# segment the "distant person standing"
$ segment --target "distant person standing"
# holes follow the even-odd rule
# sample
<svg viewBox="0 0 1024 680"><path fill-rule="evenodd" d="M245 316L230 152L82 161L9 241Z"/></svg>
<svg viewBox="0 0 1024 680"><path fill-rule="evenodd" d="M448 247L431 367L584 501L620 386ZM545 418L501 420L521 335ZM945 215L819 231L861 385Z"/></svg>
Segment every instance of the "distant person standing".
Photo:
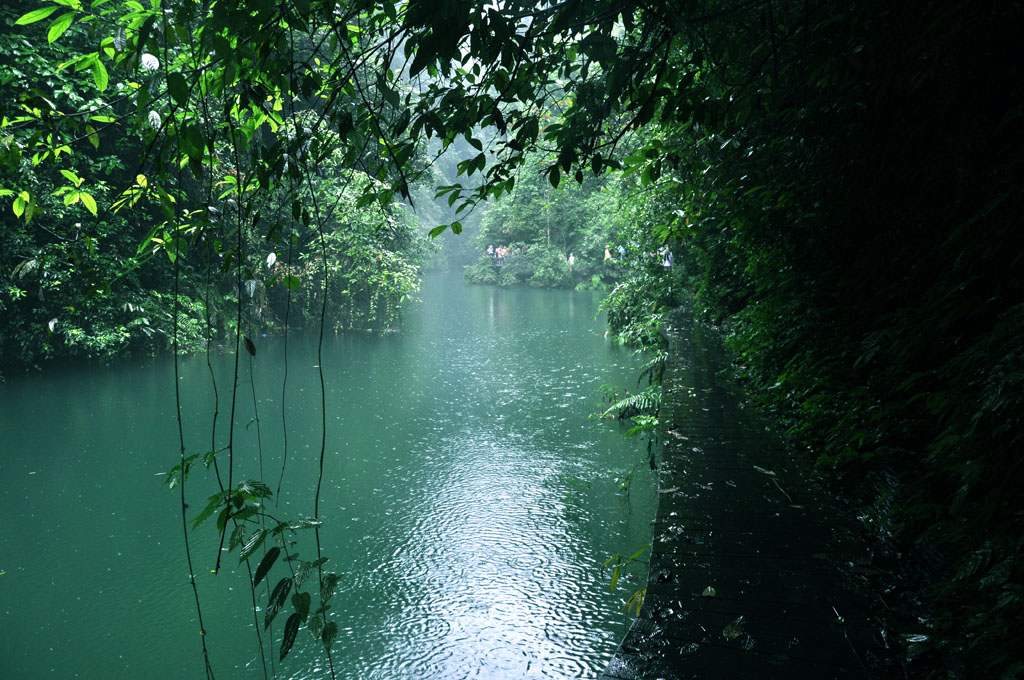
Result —
<svg viewBox="0 0 1024 680"><path fill-rule="evenodd" d="M673 263L673 255L671 251L667 246L663 246L660 251L660 253L662 256L662 266L665 268L670 268Z"/></svg>
<svg viewBox="0 0 1024 680"><path fill-rule="evenodd" d="M571 270L574 265L575 261L574 255L571 251L568 258L568 263L570 270Z"/></svg>

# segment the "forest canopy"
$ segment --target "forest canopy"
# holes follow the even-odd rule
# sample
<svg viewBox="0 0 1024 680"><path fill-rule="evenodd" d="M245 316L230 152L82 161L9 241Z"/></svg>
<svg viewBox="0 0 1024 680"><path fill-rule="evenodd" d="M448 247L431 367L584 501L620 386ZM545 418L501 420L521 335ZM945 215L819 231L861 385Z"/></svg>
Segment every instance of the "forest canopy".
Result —
<svg viewBox="0 0 1024 680"><path fill-rule="evenodd" d="M1019 460L1024 364L1019 342L1024 316L1019 240L1021 104L1017 4L842 2L832 0L526 3L253 1L235 2L60 0L27 8L4 4L0 192L4 198L1 360L27 362L77 346L102 355L152 336L173 337L175 346L208 344L213 328L235 339L286 313L295 295L309 325L325 320L323 296L348 297L330 321L337 327L372 326L416 289L416 267L429 249L407 211L432 194L451 209L429 233L455 232L490 200L544 192L608 182L616 247L674 254L676 267L632 257L607 303L611 325L635 340L655 342L662 312L684 301L684 283L701 317L722 327L750 388L844 489L865 504L895 556L929 555L902 575L921 580L922 627L930 642L914 663L928 671L956 659L954 673L1008 677L1022 670L1008 641L1021 622L1022 470ZM555 231L557 251L608 246L582 232ZM454 179L435 173L446 149L463 148ZM557 254L547 253L551 281L566 275ZM511 230L518 215L490 216Z"/></svg>

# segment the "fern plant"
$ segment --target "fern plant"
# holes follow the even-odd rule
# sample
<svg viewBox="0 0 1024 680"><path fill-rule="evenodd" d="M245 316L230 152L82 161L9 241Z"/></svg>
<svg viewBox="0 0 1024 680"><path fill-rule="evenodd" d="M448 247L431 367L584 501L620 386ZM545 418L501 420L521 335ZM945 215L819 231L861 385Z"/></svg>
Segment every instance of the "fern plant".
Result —
<svg viewBox="0 0 1024 680"><path fill-rule="evenodd" d="M657 416L660 409L662 398L662 392L659 384L651 384L640 392L631 395L627 390L623 397L615 399L616 394L612 395L613 402L602 414L601 418L615 418L621 420L638 416Z"/></svg>

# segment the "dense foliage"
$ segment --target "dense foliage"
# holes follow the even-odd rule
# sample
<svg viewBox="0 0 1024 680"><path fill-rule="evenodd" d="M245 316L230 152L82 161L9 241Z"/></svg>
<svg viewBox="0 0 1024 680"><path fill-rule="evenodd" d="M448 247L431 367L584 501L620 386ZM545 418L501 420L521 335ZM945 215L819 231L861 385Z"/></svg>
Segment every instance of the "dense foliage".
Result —
<svg viewBox="0 0 1024 680"><path fill-rule="evenodd" d="M1024 366L1018 346L1022 328L1021 259L1014 235L1014 212L1020 204L1020 84L1008 26L1020 20L1019 11L944 7L932 15L910 7L873 12L870 2L849 13L827 4L791 6L773 4L731 14L729 31L707 25L709 43L722 49L704 72L720 94L701 105L723 107L704 127L697 111L681 126L662 125L661 156L675 177L657 182L667 194L651 228L673 246L692 278L697 311L724 329L740 370L762 403L774 411L861 511L865 524L884 543L871 565L891 611L891 640L913 640L906 650L911 675L1012 677L1024 670L1008 640L1022 619L1021 558L1024 509L1015 490L1024 480L1015 452L1020 443ZM645 283L634 275L644 294L622 285L607 305L636 314L653 306L667 282L662 276ZM757 55L753 69L736 54Z"/></svg>
<svg viewBox="0 0 1024 680"><path fill-rule="evenodd" d="M393 199L356 204L366 191L385 190L387 186L338 150L337 139L322 135L315 159L309 142L296 147L295 137L317 118L286 112L281 100L254 119L234 108L215 74L191 83L197 56L180 47L181 28L163 44L157 40L159 11L128 5L117 9L124 14L111 24L114 8L98 3L92 13L72 2L64 13L54 4L23 15L8 6L0 7L7 30L0 36L9 65L2 77L3 132L0 194L14 201L4 219L2 239L9 278L0 295L0 366L24 367L52 357L109 357L132 350L151 352L177 345L180 351L198 350L241 324L249 334L281 329L289 297L294 297L299 313L289 322L312 328L319 324L323 267L335 273L327 296L333 328L382 328L394 323L398 305L416 289L417 266L428 252L406 211ZM296 195L313 191L323 209L316 217L328 243L320 244L310 218L314 205L293 211ZM281 146L276 167L261 164L260 144ZM248 120L237 129L214 120ZM290 169L284 142L290 138L293 156ZM301 184L302 171L316 175L313 183ZM320 245L331 245L327 262Z"/></svg>
<svg viewBox="0 0 1024 680"><path fill-rule="evenodd" d="M546 287L602 286L615 275L614 262L604 262L604 250L615 238L615 202L603 178L589 177L584 184L564 183L554 188L541 172L546 166L544 155L531 153L520 172L513 190L487 206L478 232L471 239L479 255L478 261L466 271L467 279L474 282L507 285L523 284ZM500 258L492 252L496 248L508 248L509 254Z"/></svg>
<svg viewBox="0 0 1024 680"><path fill-rule="evenodd" d="M809 1L594 2L474 4L463 0L396 2L117 2L42 4L20 19L32 37L4 37L19 67L3 74L3 179L16 221L5 215L3 241L10 280L3 291L5 352L43 352L35 328L102 349L150 328L187 337L188 322L234 306L234 338L254 317L252 300L261 288L286 297L329 270L342 275L337 292L366 305L333 323L350 326L381 312L379 298L353 288L381 269L380 284L400 300L411 282L397 198L417 203L417 182L444 179L436 193L450 208L432 234L461 231L486 199L502 199L484 215L475 247L518 245L523 261L499 275L542 285L570 285L598 274L606 244L617 253L618 282L607 305L612 326L633 341L654 341L661 313L692 289L698 312L724 329L748 383L849 495L871 506L863 516L888 543L875 571L908 578L920 602L887 595L915 634L909 673L1008 678L1023 670L1010 641L1021 620L1022 507L1016 490L1024 480L1017 451L1024 412L1021 265L1014 224L1022 199L1018 5ZM112 297L111 273L132 290L166 292L152 282L178 281L170 327L150 312L160 299ZM380 233L315 188L327 174L349 187L331 195L355 209L373 209ZM451 172L438 172L428 159L456 145L472 149ZM217 280L216 295L188 282ZM569 253L581 263L567 273Z"/></svg>

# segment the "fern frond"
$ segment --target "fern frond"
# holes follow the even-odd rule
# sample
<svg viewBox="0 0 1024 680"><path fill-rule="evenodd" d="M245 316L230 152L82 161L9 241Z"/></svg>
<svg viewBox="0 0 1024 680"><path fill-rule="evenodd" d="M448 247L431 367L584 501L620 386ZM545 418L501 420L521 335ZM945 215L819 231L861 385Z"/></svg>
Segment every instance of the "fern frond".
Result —
<svg viewBox="0 0 1024 680"><path fill-rule="evenodd" d="M646 377L649 386L656 383L661 384L664 375L668 354L667 350L663 349L659 349L654 352L652 357L644 366L638 378L637 384L639 385Z"/></svg>
<svg viewBox="0 0 1024 680"><path fill-rule="evenodd" d="M662 392L659 385L650 385L641 392L634 394L628 394L611 405L603 412L602 417L607 418L614 417L621 420L638 416L656 416L660 408L662 397Z"/></svg>

